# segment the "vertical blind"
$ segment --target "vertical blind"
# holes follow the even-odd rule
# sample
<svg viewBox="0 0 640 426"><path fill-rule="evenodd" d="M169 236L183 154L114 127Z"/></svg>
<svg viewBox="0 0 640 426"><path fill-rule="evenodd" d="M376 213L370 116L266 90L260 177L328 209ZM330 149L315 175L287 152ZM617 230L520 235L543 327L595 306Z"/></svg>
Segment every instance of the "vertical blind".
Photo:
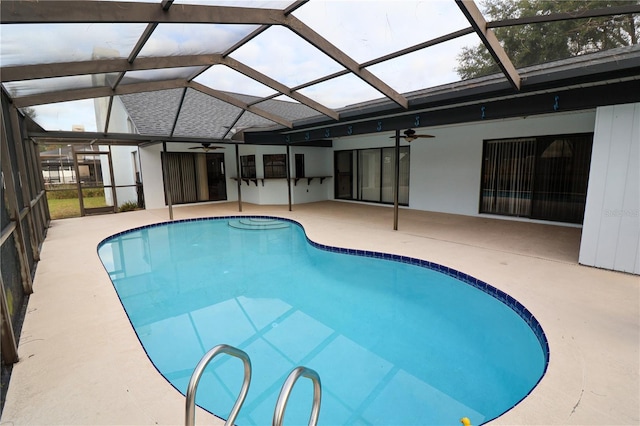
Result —
<svg viewBox="0 0 640 426"><path fill-rule="evenodd" d="M531 203L532 177L534 165L535 151L535 139L527 138L486 142L484 147L483 182L481 211L486 212L518 216L529 216L531 212Z"/></svg>
<svg viewBox="0 0 640 426"><path fill-rule="evenodd" d="M583 219L592 144L592 134L580 134L485 141L483 152L482 184L480 202L480 212L533 218L574 223L581 223Z"/></svg>
<svg viewBox="0 0 640 426"><path fill-rule="evenodd" d="M163 153L162 159L166 162L167 175L163 177L167 181L173 204L180 204L194 202L198 201L197 190L197 179L195 155L190 153Z"/></svg>

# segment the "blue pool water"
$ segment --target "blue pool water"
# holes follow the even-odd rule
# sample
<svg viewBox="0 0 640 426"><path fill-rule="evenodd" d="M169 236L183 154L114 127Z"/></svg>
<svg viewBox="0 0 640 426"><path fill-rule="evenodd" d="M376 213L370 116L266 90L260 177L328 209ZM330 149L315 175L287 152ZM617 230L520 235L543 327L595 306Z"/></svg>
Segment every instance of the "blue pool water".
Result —
<svg viewBox="0 0 640 426"><path fill-rule="evenodd" d="M302 364L317 371L321 377L323 391L319 425L369 424L374 425L458 425L461 417L468 417L475 426L506 412L528 394L544 374L548 360L548 346L538 322L522 305L502 292L465 274L416 259L321 246L308 240L298 223L270 218L237 217L173 222L131 230L106 239L99 245L99 254L142 346L159 372L183 394L193 369L204 353L217 344L227 343L248 352L254 368L250 390L236 423L240 425L270 424L279 390L291 369ZM237 359L221 355L212 362L201 380L196 403L215 414L226 419L242 384L242 363ZM307 424L313 390L310 380L300 379L294 389L285 416L284 424Z"/></svg>

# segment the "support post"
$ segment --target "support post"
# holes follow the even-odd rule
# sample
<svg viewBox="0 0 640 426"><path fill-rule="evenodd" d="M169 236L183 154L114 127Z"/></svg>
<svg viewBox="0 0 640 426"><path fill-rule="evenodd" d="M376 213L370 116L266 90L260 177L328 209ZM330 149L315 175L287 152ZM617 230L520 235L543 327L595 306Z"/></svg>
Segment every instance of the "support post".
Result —
<svg viewBox="0 0 640 426"><path fill-rule="evenodd" d="M9 311L4 287L4 283L0 275L0 303L1 335L1 346L0 346L3 362L9 365L18 362L18 349L16 339L14 334Z"/></svg>
<svg viewBox="0 0 640 426"><path fill-rule="evenodd" d="M168 163L167 150L166 143L167 142L163 141L163 156L164 156L162 164L163 164L163 177L165 194L167 201L169 210L170 220L173 220L173 215L172 200L169 182Z"/></svg>
<svg viewBox="0 0 640 426"><path fill-rule="evenodd" d="M84 203L83 195L82 182L77 175L79 168L78 154L76 150L75 146L72 147L72 152L74 163L74 168L76 172L76 186L79 200L80 214L83 218L86 214Z"/></svg>
<svg viewBox="0 0 640 426"><path fill-rule="evenodd" d="M112 193L113 209L113 213L117 213L118 209L118 205L116 189L115 177L111 153L112 152L111 145L108 145L108 152L107 157L109 169L110 183Z"/></svg>
<svg viewBox="0 0 640 426"><path fill-rule="evenodd" d="M397 129L395 135L395 158L394 181L393 191L394 205L394 230L398 230L398 204L399 182L399 160L400 162L399 151L400 131L401 130Z"/></svg>
<svg viewBox="0 0 640 426"><path fill-rule="evenodd" d="M24 141L22 135L23 134L17 108L12 106L10 109L10 115L16 158L18 162L17 169L21 192L22 194L23 206L20 206L20 211L26 208L27 210L25 218L26 225L29 229L29 246L32 256L35 261L39 261L39 249L35 234L36 233L31 206L32 195L29 183L30 178L27 167L24 154ZM22 222L22 212L18 220ZM25 250L28 248L25 245ZM25 238L25 244L27 243Z"/></svg>
<svg viewBox="0 0 640 426"><path fill-rule="evenodd" d="M15 179L13 167L11 160L8 137L9 137L9 130L6 125L2 126L0 158L2 162L2 176L4 179L5 191L5 195L10 218L15 224L16 228L16 238L15 239L20 268L22 283L25 294L29 294L33 293L33 285L27 255L27 244L21 218L21 207L18 202L16 191L21 186L21 182ZM3 123L6 123L4 114L2 114ZM5 105L3 96L3 107Z"/></svg>
<svg viewBox="0 0 640 426"><path fill-rule="evenodd" d="M242 179L241 172L241 168L239 150L239 145L237 144L235 145L236 161L236 170L237 182L238 204L238 211L242 213L242 206L241 185Z"/></svg>
<svg viewBox="0 0 640 426"><path fill-rule="evenodd" d="M292 211L292 205L291 186L291 182L290 161L290 145L287 144L286 155L286 175L287 179L288 197L288 205L289 211Z"/></svg>

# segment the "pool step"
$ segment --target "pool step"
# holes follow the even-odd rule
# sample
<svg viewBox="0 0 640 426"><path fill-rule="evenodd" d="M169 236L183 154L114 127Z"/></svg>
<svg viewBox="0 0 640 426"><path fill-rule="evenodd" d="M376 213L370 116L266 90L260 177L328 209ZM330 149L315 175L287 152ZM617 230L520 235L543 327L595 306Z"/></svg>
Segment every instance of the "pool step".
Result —
<svg viewBox="0 0 640 426"><path fill-rule="evenodd" d="M287 228L291 225L288 222L275 219L261 218L244 218L237 220L232 220L228 221L228 226L239 229L252 230L279 229Z"/></svg>

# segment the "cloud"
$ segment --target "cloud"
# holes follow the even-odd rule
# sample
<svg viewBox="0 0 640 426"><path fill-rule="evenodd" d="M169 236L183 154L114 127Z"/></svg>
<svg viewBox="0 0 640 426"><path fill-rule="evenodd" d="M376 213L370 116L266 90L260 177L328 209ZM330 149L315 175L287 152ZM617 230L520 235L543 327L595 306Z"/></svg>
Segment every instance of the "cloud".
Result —
<svg viewBox="0 0 640 426"><path fill-rule="evenodd" d="M67 102L35 106L34 108L36 113L35 121L46 130L54 130L71 131L73 125L83 125L86 131L96 131L96 120L94 110L94 100L82 100L80 101Z"/></svg>
<svg viewBox="0 0 640 426"><path fill-rule="evenodd" d="M466 36L402 56L391 61L387 61L367 68L400 93L404 93L423 89L461 80L454 70L458 64L457 56L462 47L481 40L474 34Z"/></svg>
<svg viewBox="0 0 640 426"><path fill-rule="evenodd" d="M257 25L176 24L160 24L153 33L140 53L139 57L152 56L160 56L221 53L254 30Z"/></svg>
<svg viewBox="0 0 640 426"><path fill-rule="evenodd" d="M294 12L296 16L360 63L412 46L425 41L469 26L468 22L454 2L447 0L410 1L398 0L394 1L362 0L338 1L314 0L306 4Z"/></svg>
<svg viewBox="0 0 640 426"><path fill-rule="evenodd" d="M223 65L215 65L196 78L195 81L217 90L232 92L261 97L265 97L275 93L274 90L234 70Z"/></svg>
<svg viewBox="0 0 640 426"><path fill-rule="evenodd" d="M274 26L265 31L250 42L231 54L233 58L248 65L290 87L294 87L301 84L343 69L344 68L286 28L278 26Z"/></svg>
<svg viewBox="0 0 640 426"><path fill-rule="evenodd" d="M13 24L0 26L2 43L2 66L90 60L95 49L108 53L107 57L127 57L146 25L142 24Z"/></svg>
<svg viewBox="0 0 640 426"><path fill-rule="evenodd" d="M313 99L328 107L337 109L345 106L370 100L384 97L385 96L373 88L358 77L352 74L348 74L301 90L300 93Z"/></svg>

